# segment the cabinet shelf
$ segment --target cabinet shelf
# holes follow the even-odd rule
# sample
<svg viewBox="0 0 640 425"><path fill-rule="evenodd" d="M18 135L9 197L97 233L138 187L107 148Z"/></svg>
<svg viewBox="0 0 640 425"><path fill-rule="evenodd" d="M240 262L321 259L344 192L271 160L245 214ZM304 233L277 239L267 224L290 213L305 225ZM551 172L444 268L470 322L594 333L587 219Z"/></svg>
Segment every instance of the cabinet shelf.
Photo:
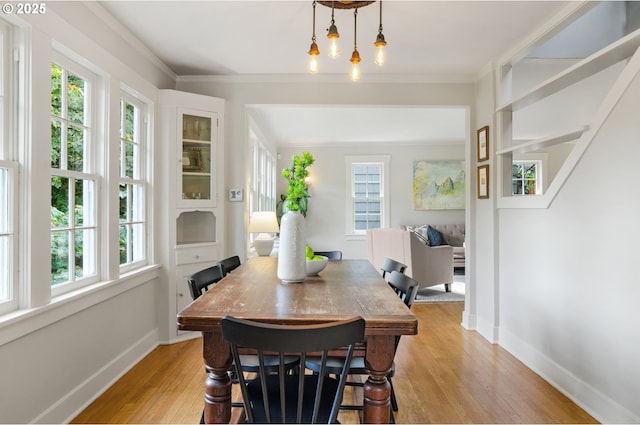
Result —
<svg viewBox="0 0 640 425"><path fill-rule="evenodd" d="M527 153L539 150L548 147L575 140L581 137L584 132L588 131L589 126L584 126L576 130L555 135L518 144L496 151L497 156L509 153Z"/></svg>
<svg viewBox="0 0 640 425"><path fill-rule="evenodd" d="M211 176L211 174L210 172L206 172L188 171L183 171L183 176Z"/></svg>
<svg viewBox="0 0 640 425"><path fill-rule="evenodd" d="M183 139L183 143L186 144L200 145L204 145L206 146L211 145L211 141L207 141L190 139Z"/></svg>
<svg viewBox="0 0 640 425"><path fill-rule="evenodd" d="M499 107L496 112L512 112L521 109L570 86L595 74L615 64L632 56L636 50L640 47L640 30L636 30L626 36L577 63L549 79L543 82L517 98Z"/></svg>

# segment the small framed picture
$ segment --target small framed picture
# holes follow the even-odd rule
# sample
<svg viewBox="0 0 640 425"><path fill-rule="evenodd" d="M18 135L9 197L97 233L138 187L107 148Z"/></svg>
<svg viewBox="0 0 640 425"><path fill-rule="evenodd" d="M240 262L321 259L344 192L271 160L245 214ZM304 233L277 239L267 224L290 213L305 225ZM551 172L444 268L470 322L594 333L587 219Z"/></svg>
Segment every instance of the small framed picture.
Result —
<svg viewBox="0 0 640 425"><path fill-rule="evenodd" d="M182 166L183 172L192 171L202 171L203 169L202 152L198 149L194 149L188 148L183 150L182 159Z"/></svg>
<svg viewBox="0 0 640 425"><path fill-rule="evenodd" d="M489 198L489 181L490 177L489 170L489 164L485 164L487 165L482 165L477 167L477 195L478 199L485 199Z"/></svg>
<svg viewBox="0 0 640 425"><path fill-rule="evenodd" d="M477 130L477 151L478 161L484 161L489 159L489 127L485 126Z"/></svg>
<svg viewBox="0 0 640 425"><path fill-rule="evenodd" d="M229 201L235 202L239 202L243 200L243 193L242 189L229 189L228 194Z"/></svg>

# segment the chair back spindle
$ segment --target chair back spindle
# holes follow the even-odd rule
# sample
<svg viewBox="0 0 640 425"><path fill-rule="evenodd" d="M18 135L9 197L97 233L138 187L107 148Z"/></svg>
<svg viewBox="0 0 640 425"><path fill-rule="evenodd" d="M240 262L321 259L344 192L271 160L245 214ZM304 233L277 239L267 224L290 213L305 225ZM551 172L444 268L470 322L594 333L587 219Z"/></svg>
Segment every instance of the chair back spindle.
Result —
<svg viewBox="0 0 640 425"><path fill-rule="evenodd" d="M314 325L274 325L226 316L222 320L222 337L229 342L236 367L241 368L242 362L239 347L257 350L260 369L257 378L251 380L239 373L240 386L245 407L247 421L251 423L335 423L344 390L349 364L353 356L355 344L364 339L365 321L360 318ZM325 373L329 351L346 347L345 364L338 380ZM321 353L321 374L304 374L304 366L308 353ZM287 373L285 358L294 354L299 356L301 368L296 374ZM276 353L279 359L278 374L267 374L266 353L272 356Z"/></svg>

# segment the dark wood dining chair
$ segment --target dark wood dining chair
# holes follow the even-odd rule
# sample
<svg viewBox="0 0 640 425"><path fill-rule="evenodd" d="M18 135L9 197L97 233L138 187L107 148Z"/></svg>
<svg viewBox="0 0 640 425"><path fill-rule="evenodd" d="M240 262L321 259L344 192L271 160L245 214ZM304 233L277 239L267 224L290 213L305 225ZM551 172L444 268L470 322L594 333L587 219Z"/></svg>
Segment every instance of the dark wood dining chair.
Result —
<svg viewBox="0 0 640 425"><path fill-rule="evenodd" d="M386 275L390 273L395 270L403 274L407 267L405 264L389 258L384 258L380 267L382 271L382 277L386 279Z"/></svg>
<svg viewBox="0 0 640 425"><path fill-rule="evenodd" d="M209 286L218 282L224 277L223 271L219 264L215 265L202 270L188 277L187 280L191 295L194 300L202 295L204 291L208 290Z"/></svg>
<svg viewBox="0 0 640 425"><path fill-rule="evenodd" d="M392 270L387 276L387 281L398 297L403 300L406 306L411 308L420 287L418 283L410 277L396 270ZM341 357L331 357L326 365L325 373L339 375L344 369L345 359ZM363 357L356 357L351 359L347 374L351 375L367 375ZM398 411L398 407L392 380L395 373L395 361L387 377L391 390L391 403L393 411ZM318 359L314 357L306 360L305 366L315 373L322 373L321 365ZM341 405L340 408L346 410L363 410L363 404L358 405ZM364 386L362 382L348 380L345 385L356 386ZM395 337L394 355L400 341L400 336Z"/></svg>
<svg viewBox="0 0 640 425"><path fill-rule="evenodd" d="M235 256L221 261L215 265L202 270L192 275L187 279L189 288L193 299L200 297L204 292L208 290L209 286L218 282L228 273L225 268L225 263L229 266L231 271L240 265L239 257ZM259 363L257 357L252 355L243 355L243 370L247 373L256 373L259 369ZM267 373L272 373L277 372L278 362L277 358L270 356L265 356L266 367ZM289 370L297 368L300 362L299 358L294 356L287 356L285 359L285 367ZM233 364L230 370L232 382L237 382L238 378L236 374L235 368ZM243 407L243 403L233 402L232 407ZM204 423L204 416L202 416L200 423Z"/></svg>
<svg viewBox="0 0 640 425"><path fill-rule="evenodd" d="M261 370L255 379L248 380L240 373L240 385L247 421L253 423L336 423L346 381L348 365L352 358L356 343L364 339L365 321L360 317L347 320L311 325L287 325L269 324L226 316L221 320L222 337L230 344L232 355L237 368L242 366L242 358L239 353L241 348L257 350L260 360ZM341 371L339 379L329 377L326 373L312 374L305 374L303 370L293 374L288 374L284 366L284 356L292 354L299 356L303 365L308 352L322 353L319 359L320 369L323 373L330 349L346 348L345 365ZM265 352L274 353L281 359L278 373L269 375L262 369Z"/></svg>
<svg viewBox="0 0 640 425"><path fill-rule="evenodd" d="M342 255L343 257L342 251L336 250L334 251L314 251L314 255L325 256L331 261L337 261L342 260Z"/></svg>
<svg viewBox="0 0 640 425"><path fill-rule="evenodd" d="M241 265L241 262L239 256L235 255L237 256L232 256L219 261L218 264L222 267L223 275L224 276L225 276L230 272L234 270Z"/></svg>

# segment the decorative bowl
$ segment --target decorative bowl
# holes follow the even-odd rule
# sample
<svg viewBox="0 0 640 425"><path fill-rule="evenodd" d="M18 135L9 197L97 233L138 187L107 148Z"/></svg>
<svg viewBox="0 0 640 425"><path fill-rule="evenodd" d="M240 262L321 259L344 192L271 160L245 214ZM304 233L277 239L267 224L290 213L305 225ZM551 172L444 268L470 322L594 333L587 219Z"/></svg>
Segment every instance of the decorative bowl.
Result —
<svg viewBox="0 0 640 425"><path fill-rule="evenodd" d="M323 259L317 260L306 260L306 270L307 276L312 276L316 275L325 268L328 262L328 257L324 256L318 256Z"/></svg>

